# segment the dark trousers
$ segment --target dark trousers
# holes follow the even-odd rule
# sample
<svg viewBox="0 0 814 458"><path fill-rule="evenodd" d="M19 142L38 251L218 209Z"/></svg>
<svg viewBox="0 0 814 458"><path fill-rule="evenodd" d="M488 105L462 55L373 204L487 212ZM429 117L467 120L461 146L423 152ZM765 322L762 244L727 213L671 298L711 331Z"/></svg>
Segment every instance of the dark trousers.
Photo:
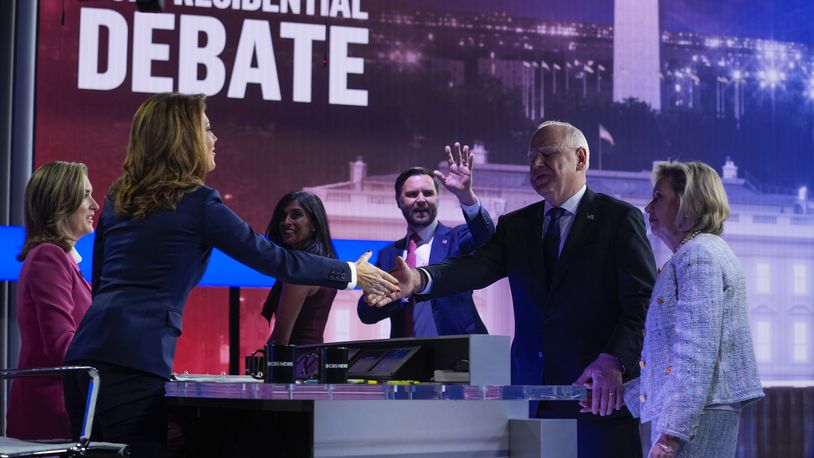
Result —
<svg viewBox="0 0 814 458"><path fill-rule="evenodd" d="M129 444L132 458L158 458L166 456L167 427L168 423L165 399L164 379L151 374L97 361L72 361L71 363L93 366L100 372L100 386L92 432L92 440ZM74 440L78 439L81 431L89 381L85 373L72 373L65 376L64 390L66 406L71 423L71 433Z"/></svg>
<svg viewBox="0 0 814 458"><path fill-rule="evenodd" d="M642 458L642 447L638 420L632 417L626 408L607 417L595 416L589 413L585 414L578 412L579 408L576 404L568 401L541 402L537 410L537 418L577 418L577 428L578 458Z"/></svg>

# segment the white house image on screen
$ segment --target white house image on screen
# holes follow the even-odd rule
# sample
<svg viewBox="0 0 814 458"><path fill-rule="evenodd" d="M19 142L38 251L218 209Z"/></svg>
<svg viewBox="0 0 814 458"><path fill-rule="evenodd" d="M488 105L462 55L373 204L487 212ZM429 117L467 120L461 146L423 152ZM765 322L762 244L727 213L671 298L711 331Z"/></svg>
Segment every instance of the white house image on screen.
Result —
<svg viewBox="0 0 814 458"><path fill-rule="evenodd" d="M814 205L805 187L794 194L772 190L738 176L737 166L729 159L720 170L730 201L732 214L726 224L724 236L740 259L746 275L754 343L763 381L814 380L814 289L811 285L814 277ZM393 186L398 170L386 175L368 176L363 158L349 163L349 180L307 188L323 200L330 219L332 234L336 239L397 240L405 235L405 222L395 204ZM488 164L488 151L477 141L473 149L476 155L475 192L496 221L500 215L537 201L541 198L528 186L527 165ZM326 341L386 338L390 334L388 321L372 326L360 324L355 309L360 292L340 292L337 296L325 334ZM592 190L615 196L643 209L651 194L650 171L633 172L589 169L588 182ZM503 280L485 289L475 292L475 303L491 334L513 335L513 316L508 282ZM439 207L438 219L448 225L462 224L463 220L457 200L442 189ZM671 254L660 240L649 234L658 266L663 265Z"/></svg>

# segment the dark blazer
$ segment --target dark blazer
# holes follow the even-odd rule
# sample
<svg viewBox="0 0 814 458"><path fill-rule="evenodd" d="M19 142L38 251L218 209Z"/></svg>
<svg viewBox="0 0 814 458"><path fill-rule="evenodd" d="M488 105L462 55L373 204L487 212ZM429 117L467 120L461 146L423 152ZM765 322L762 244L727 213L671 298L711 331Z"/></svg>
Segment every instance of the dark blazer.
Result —
<svg viewBox="0 0 814 458"><path fill-rule="evenodd" d="M433 279L432 296L442 296L464 290L482 288L505 276L509 277L514 306L515 335L512 347L512 384L571 385L600 353L609 353L619 358L626 380L639 375L638 358L641 350L643 324L656 273L655 264L641 212L627 203L587 189L580 203L551 284L546 284L543 257L544 202L539 202L502 216L499 220L495 236L472 255L448 259L441 264L427 267ZM574 403L556 403L569 411L560 416L577 418L579 407Z"/></svg>
<svg viewBox="0 0 814 458"><path fill-rule="evenodd" d="M430 264L438 263L451 256L458 256L471 252L486 241L495 231L494 224L488 212L482 206L476 218L470 220L465 213L466 224L451 228L439 222L433 239L429 260ZM487 330L475 307L471 289L453 294L432 298L431 304L436 325L439 335L486 334ZM361 297L357 306L357 312L361 321L367 324L373 324L386 318L391 320L391 338L405 337L404 331L405 325L405 302L397 301L380 308L370 307ZM396 258L404 254L406 237L386 246L378 252L376 265L386 271L395 268Z"/></svg>
<svg viewBox="0 0 814 458"><path fill-rule="evenodd" d="M182 331L182 316L189 292L198 283L204 272L213 247L256 270L286 282L345 288L351 280L351 270L346 262L320 257L301 251L290 251L276 245L253 231L248 225L223 203L218 192L211 188L202 186L178 200L175 210L157 210L142 220L124 219L115 214L113 202L107 201L96 229L93 262L93 303L81 323L66 355L66 361L101 361L169 378L177 341Z"/></svg>

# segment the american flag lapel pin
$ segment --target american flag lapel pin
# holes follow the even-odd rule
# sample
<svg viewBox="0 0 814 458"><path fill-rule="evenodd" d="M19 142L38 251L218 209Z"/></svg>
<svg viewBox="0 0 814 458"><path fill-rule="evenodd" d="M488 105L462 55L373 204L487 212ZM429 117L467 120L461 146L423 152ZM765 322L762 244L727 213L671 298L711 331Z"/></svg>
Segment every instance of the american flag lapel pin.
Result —
<svg viewBox="0 0 814 458"><path fill-rule="evenodd" d="M447 244L448 242L448 240L447 239L443 239L442 242L442 244Z"/></svg>
<svg viewBox="0 0 814 458"><path fill-rule="evenodd" d="M587 216L587 219L590 220L594 220L595 218L594 214L589 213Z"/></svg>

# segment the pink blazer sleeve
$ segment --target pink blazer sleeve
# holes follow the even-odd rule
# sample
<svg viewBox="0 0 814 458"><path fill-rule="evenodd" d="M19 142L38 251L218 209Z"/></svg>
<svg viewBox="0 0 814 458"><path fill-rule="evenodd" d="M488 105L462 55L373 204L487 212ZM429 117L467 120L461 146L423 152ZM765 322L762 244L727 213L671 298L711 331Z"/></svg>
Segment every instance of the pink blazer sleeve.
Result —
<svg viewBox="0 0 814 458"><path fill-rule="evenodd" d="M55 245L43 245L32 258L26 260L29 264L27 286L30 294L31 304L35 309L38 324L43 341L42 346L45 355L50 359L62 361L78 325L72 313L75 306L73 295L73 284L75 280L81 280L75 273L76 268L68 255Z"/></svg>

